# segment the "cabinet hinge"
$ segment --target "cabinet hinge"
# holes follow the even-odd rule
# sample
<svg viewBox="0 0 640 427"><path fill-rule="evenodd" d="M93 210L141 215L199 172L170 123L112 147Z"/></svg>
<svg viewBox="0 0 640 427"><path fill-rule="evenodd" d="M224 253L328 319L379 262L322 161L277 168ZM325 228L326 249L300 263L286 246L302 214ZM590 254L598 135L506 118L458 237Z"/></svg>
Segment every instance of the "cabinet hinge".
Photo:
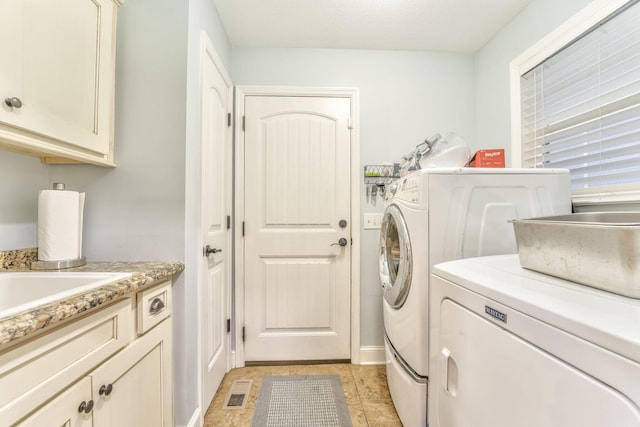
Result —
<svg viewBox="0 0 640 427"><path fill-rule="evenodd" d="M243 220L242 225L242 235L244 238L245 234L245 223Z"/></svg>
<svg viewBox="0 0 640 427"><path fill-rule="evenodd" d="M245 326L243 326L242 329L242 340L244 343L246 338L245 331Z"/></svg>
<svg viewBox="0 0 640 427"><path fill-rule="evenodd" d="M226 332L229 333L230 333L231 329L231 319L226 319Z"/></svg>
<svg viewBox="0 0 640 427"><path fill-rule="evenodd" d="M226 228L229 229L231 228L231 216L227 215L226 220Z"/></svg>
<svg viewBox="0 0 640 427"><path fill-rule="evenodd" d="M245 131L245 116L243 116L242 119L242 131Z"/></svg>
<svg viewBox="0 0 640 427"><path fill-rule="evenodd" d="M227 126L230 127L231 125L231 115L230 111L227 115Z"/></svg>

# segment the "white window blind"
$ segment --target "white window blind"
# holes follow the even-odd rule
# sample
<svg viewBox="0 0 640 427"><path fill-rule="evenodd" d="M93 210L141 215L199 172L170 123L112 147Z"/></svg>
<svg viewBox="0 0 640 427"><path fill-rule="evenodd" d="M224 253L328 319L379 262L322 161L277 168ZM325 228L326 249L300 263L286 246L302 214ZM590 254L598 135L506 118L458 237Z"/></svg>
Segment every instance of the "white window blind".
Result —
<svg viewBox="0 0 640 427"><path fill-rule="evenodd" d="M520 77L522 150L522 166L540 168L568 168L571 172L572 188L581 189L635 183L640 183L640 2L635 0L548 59Z"/></svg>

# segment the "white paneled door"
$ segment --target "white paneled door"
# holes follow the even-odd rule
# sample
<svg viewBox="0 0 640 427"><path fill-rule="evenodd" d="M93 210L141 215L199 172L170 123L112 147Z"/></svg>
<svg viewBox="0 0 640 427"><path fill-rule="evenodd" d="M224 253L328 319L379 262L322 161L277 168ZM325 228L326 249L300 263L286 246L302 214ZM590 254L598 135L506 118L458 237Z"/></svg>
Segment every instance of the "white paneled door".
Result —
<svg viewBox="0 0 640 427"><path fill-rule="evenodd" d="M245 361L321 360L350 358L350 307L351 241L350 184L351 172L350 99L337 97L279 96L246 96L244 108L245 120L244 145L244 217Z"/></svg>
<svg viewBox="0 0 640 427"><path fill-rule="evenodd" d="M231 161L231 130L229 121L232 97L232 86L208 39L203 37L201 100L201 215L200 220L202 248L199 277L200 287L200 320L202 359L202 395L204 411L208 407L228 367L228 345L227 322L229 310L230 274L228 265L231 259L231 252L229 223L230 215Z"/></svg>

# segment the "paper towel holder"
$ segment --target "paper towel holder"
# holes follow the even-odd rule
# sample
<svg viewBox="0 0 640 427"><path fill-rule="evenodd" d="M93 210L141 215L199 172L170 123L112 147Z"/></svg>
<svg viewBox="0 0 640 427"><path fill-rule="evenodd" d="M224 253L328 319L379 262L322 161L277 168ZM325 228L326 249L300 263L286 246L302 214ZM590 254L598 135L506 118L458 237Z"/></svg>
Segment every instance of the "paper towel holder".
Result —
<svg viewBox="0 0 640 427"><path fill-rule="evenodd" d="M82 266L86 264L86 258L84 257L75 259L54 261L32 261L31 266L31 270L56 270Z"/></svg>
<svg viewBox="0 0 640 427"><path fill-rule="evenodd" d="M86 264L86 258L84 257L74 259L49 261L36 260L31 262L31 270L57 270L70 268L75 267L82 266ZM60 182L55 182L52 186L53 190L64 191L65 189L65 184Z"/></svg>

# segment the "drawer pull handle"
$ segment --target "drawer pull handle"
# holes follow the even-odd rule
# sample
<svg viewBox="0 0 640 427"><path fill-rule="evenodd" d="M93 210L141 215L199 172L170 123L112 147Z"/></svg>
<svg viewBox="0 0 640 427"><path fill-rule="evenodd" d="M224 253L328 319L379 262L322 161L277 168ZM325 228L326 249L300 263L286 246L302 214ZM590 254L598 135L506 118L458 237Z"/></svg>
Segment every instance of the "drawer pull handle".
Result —
<svg viewBox="0 0 640 427"><path fill-rule="evenodd" d="M102 385L99 390L99 395L103 395L108 396L110 395L113 389L112 383L107 385Z"/></svg>
<svg viewBox="0 0 640 427"><path fill-rule="evenodd" d="M93 408L94 404L94 400L90 400L88 401L84 401L79 405L78 412L82 413L83 412L87 414L91 412Z"/></svg>
<svg viewBox="0 0 640 427"><path fill-rule="evenodd" d="M159 312L165 308L165 304L160 298L156 298L151 302L149 310L150 314L155 314Z"/></svg>

